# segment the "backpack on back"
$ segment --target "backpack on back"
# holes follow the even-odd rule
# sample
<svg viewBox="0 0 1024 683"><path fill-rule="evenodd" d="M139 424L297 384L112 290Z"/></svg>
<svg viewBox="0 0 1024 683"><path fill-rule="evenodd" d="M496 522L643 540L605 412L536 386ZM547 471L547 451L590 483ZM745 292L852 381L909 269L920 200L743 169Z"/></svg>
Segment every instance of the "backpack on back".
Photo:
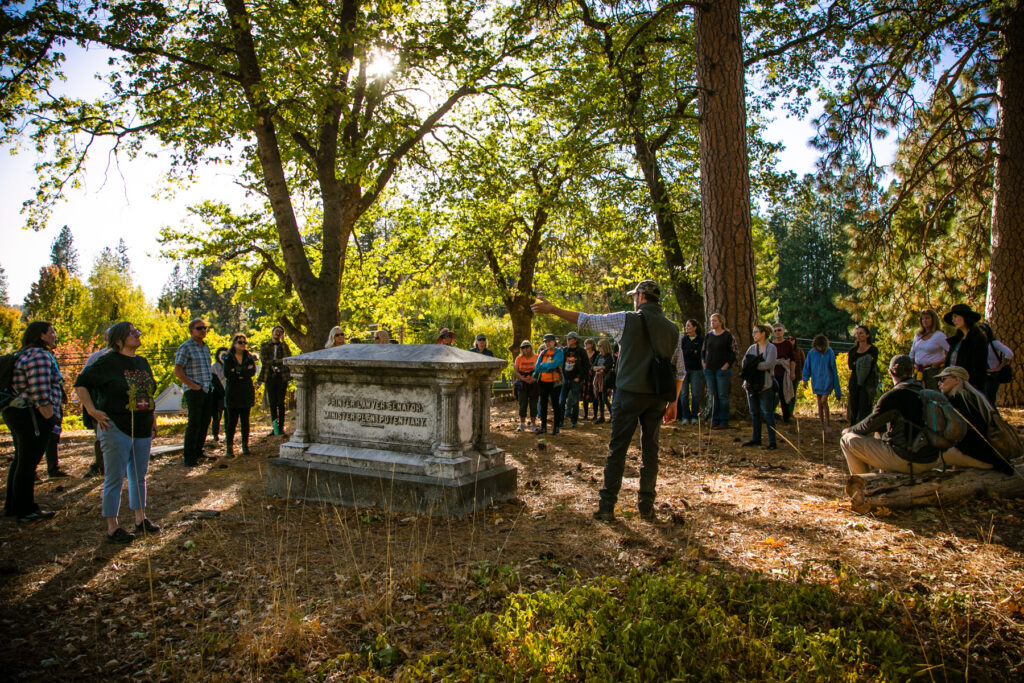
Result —
<svg viewBox="0 0 1024 683"><path fill-rule="evenodd" d="M922 403L922 425L915 425L921 431L911 442L910 450L915 454L924 455L930 453L937 456L939 452L957 445L968 433L970 426L967 422L951 404L946 396L939 391L927 389L914 389Z"/></svg>
<svg viewBox="0 0 1024 683"><path fill-rule="evenodd" d="M21 355L21 351L7 354L0 357L0 410L9 407L22 408L28 405L26 401L17 394L13 387L13 379L14 369L18 359Z"/></svg>

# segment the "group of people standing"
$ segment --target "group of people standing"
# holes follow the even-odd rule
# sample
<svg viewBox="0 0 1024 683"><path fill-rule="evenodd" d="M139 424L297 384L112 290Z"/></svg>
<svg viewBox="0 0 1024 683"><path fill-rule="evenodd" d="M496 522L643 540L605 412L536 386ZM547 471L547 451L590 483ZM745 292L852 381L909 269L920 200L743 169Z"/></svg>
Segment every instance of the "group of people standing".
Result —
<svg viewBox="0 0 1024 683"><path fill-rule="evenodd" d="M138 353L142 343L142 332L130 322L121 320L105 331L106 348L91 355L73 385L83 409L83 422L96 430L97 460L87 473L104 475L101 505L109 543L129 543L140 533L158 533L159 527L148 519L146 481L152 440L156 435L156 381L147 359ZM246 334L234 334L231 349L219 348L214 363L205 340L209 326L198 318L188 325L189 337L175 352L174 374L184 386L183 404L189 414L184 440L183 464L190 468L211 457L203 455L203 448L216 406L224 413L226 457L234 457L234 433L240 425L242 454L249 454L249 417L255 401L255 384L265 384L275 434L283 434L285 394L289 378L283 360L291 355L280 326L274 328L271 340L261 345L259 362L249 350ZM15 454L8 474L4 513L26 523L54 517L54 512L42 510L34 500L35 471L46 450L59 434L67 399L58 362L53 353L57 344L57 332L51 323L37 320L26 327L19 350L11 359L10 394L4 393L3 417L11 431ZM117 521L124 479L128 479L129 505L134 515L134 532L123 529Z"/></svg>
<svg viewBox="0 0 1024 683"><path fill-rule="evenodd" d="M615 388L616 352L609 338L587 338L580 347L581 336L575 331L570 331L562 347L557 336L551 333L544 335L540 353L535 355L532 342L524 339L520 344L520 351L513 363L514 390L519 406L520 424L517 431L522 432L528 430L538 434L546 433L548 428L549 407L552 413L551 434L558 434L567 417L571 428L575 428L579 422L581 401L584 420L592 419L595 424L605 423L605 411L611 419L611 397ZM529 427L526 421L529 414Z"/></svg>

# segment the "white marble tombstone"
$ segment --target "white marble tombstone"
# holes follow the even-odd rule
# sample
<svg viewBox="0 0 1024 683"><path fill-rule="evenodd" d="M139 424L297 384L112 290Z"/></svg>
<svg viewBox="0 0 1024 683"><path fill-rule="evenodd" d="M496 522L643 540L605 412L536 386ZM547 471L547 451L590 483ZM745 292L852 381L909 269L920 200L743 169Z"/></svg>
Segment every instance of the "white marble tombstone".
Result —
<svg viewBox="0 0 1024 683"><path fill-rule="evenodd" d="M504 453L489 440L490 385L506 361L442 345L353 344L317 351L286 359L296 386L295 430L268 467L268 494L389 510L456 517L516 495L516 470L504 463Z"/></svg>

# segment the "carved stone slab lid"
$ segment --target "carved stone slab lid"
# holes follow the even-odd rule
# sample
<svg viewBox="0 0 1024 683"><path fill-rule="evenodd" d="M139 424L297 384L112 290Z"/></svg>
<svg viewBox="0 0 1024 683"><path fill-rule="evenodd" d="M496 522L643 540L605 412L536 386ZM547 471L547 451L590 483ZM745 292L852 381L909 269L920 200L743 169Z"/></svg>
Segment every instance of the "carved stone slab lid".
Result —
<svg viewBox="0 0 1024 683"><path fill-rule="evenodd" d="M294 367L360 367L414 369L472 370L477 369L498 370L508 365L507 361L457 348L438 344L415 345L375 344L349 344L286 358L284 364Z"/></svg>

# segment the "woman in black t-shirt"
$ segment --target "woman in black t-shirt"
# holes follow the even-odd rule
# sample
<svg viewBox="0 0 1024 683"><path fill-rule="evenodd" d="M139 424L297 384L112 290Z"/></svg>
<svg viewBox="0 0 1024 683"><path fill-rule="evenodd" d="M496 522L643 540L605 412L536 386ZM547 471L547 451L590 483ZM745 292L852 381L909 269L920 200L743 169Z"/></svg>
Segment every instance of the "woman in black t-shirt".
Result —
<svg viewBox="0 0 1024 683"><path fill-rule="evenodd" d="M141 332L129 322L118 322L108 330L108 344L112 350L84 369L75 382L76 392L87 413L95 419L104 457L104 480L102 496L102 514L106 521L108 542L125 544L133 541L136 535L121 528L117 520L123 482L128 477L129 505L134 512L136 533L155 533L160 529L146 517L146 474L148 469L151 441L156 434L156 424L154 416L154 397L156 386L148 361L135 353L141 344Z"/></svg>

